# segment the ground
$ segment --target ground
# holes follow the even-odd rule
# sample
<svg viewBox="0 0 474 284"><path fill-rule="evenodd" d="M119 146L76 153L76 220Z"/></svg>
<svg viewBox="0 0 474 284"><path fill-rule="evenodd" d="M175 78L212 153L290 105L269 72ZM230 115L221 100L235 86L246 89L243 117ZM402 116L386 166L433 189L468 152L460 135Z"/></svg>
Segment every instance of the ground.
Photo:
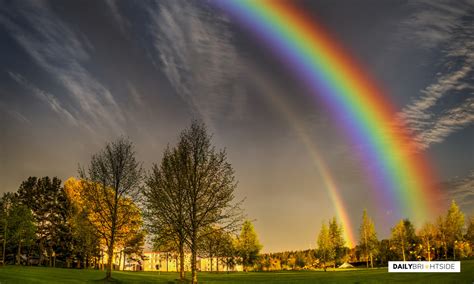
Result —
<svg viewBox="0 0 474 284"><path fill-rule="evenodd" d="M462 273L388 273L387 268L342 270L324 272L320 271L304 271L229 273L198 273L199 283L299 283L404 283L474 283L474 260L462 261L461 268ZM0 268L0 284L17 283L82 283L86 282L101 283L100 279L106 275L103 271L35 267L25 267L7 266ZM140 272L114 272L113 276L117 283L174 283L178 273Z"/></svg>

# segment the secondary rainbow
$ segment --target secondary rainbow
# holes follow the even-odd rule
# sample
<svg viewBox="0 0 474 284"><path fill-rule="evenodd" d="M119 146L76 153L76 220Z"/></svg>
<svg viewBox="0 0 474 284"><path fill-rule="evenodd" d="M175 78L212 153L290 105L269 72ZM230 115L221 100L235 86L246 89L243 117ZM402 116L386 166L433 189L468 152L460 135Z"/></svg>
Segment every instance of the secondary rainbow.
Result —
<svg viewBox="0 0 474 284"><path fill-rule="evenodd" d="M346 245L351 248L356 245L356 241L353 226L340 191L332 174L325 160L323 159L317 146L312 140L303 127L297 116L277 94L278 90L268 89L268 86L267 89L263 90L263 94L282 115L288 122L308 152L312 162L319 174L322 180L324 187L328 193L331 201L334 206L335 212L343 228L343 236L346 241Z"/></svg>
<svg viewBox="0 0 474 284"><path fill-rule="evenodd" d="M216 0L216 4L236 19L265 43L266 47L282 61L294 75L296 79L301 80L307 87L309 92L330 110L334 119L354 145L371 183L379 208L390 210L399 217L409 217L417 223L425 221L432 214L438 211L440 196L439 190L434 186L436 178L426 159L411 140L408 132L401 123L395 123L396 111L385 94L360 66L322 27L290 1L260 0Z"/></svg>

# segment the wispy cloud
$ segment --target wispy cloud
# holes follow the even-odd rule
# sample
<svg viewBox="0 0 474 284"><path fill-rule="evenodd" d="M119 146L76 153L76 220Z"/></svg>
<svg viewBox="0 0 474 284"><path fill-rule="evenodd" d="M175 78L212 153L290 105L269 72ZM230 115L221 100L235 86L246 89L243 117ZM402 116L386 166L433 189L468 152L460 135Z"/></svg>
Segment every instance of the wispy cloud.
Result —
<svg viewBox="0 0 474 284"><path fill-rule="evenodd" d="M447 182L443 183L442 187L449 193L450 198L454 199L461 207L464 212L470 213L474 213L474 171L471 171L467 176L463 177L453 178Z"/></svg>
<svg viewBox="0 0 474 284"><path fill-rule="evenodd" d="M104 2L108 7L111 14L114 19L119 27L119 28L123 34L124 35L128 38L129 34L130 21L125 17L121 14L120 7L117 0L105 0Z"/></svg>
<svg viewBox="0 0 474 284"><path fill-rule="evenodd" d="M471 18L474 14L474 1L460 1L455 5L447 1L434 2L424 2L421 12L417 13L408 21L403 24L412 31L407 32L409 38L413 37L425 48L437 48L442 50L442 57L439 62L443 64L443 72L439 73L432 83L421 91L419 96L403 109L400 116L407 124L415 135L415 139L420 149L427 149L433 144L441 142L452 133L468 126L474 123L474 69L474 28Z"/></svg>
<svg viewBox="0 0 474 284"><path fill-rule="evenodd" d="M74 116L66 109L65 109L54 95L50 94L45 91L38 88L29 82L22 76L16 73L8 72L11 78L26 89L35 95L38 99L42 101L46 104L55 112L63 118L64 118L72 124L76 126L78 125L78 122Z"/></svg>
<svg viewBox="0 0 474 284"><path fill-rule="evenodd" d="M68 117L69 121L81 120L85 123L95 126L99 130L105 127L117 131L121 130L120 124L125 120L125 116L109 90L95 78L93 74L86 68L86 64L90 57L89 53L92 48L83 35L76 32L56 15L45 2L39 1L15 2L12 7L6 7L0 8L0 23L4 25L12 36L37 65L52 76L66 91L65 96L57 96L42 90L24 78L17 74L10 73L13 79L27 87L37 96L49 104L54 111ZM67 99L71 101L69 109L60 102ZM72 115L77 108L77 116Z"/></svg>
<svg viewBox="0 0 474 284"><path fill-rule="evenodd" d="M3 114L7 114L19 121L23 123L30 124L31 124L31 121L26 117L18 111L13 109L5 104L1 102L0 103L0 113ZM0 129L6 125L0 125ZM1 114L0 116L1 118Z"/></svg>
<svg viewBox="0 0 474 284"><path fill-rule="evenodd" d="M162 70L180 97L209 124L213 119L224 112L233 112L230 102L234 100L229 90L233 90L232 85L241 70L239 57L236 50L231 41L231 34L226 28L223 20L211 14L203 3L192 1L164 1L146 8L150 17L150 28L152 32L153 48L153 57L156 61L156 65ZM236 94L241 96L242 92L235 92Z"/></svg>

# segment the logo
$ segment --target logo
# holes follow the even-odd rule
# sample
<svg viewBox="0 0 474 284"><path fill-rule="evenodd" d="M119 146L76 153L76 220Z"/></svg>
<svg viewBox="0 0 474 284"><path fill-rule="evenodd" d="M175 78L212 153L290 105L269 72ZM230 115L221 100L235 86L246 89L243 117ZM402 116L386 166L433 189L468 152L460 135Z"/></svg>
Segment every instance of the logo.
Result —
<svg viewBox="0 0 474 284"><path fill-rule="evenodd" d="M389 261L388 270L390 272L461 272L461 266L460 261L410 261Z"/></svg>

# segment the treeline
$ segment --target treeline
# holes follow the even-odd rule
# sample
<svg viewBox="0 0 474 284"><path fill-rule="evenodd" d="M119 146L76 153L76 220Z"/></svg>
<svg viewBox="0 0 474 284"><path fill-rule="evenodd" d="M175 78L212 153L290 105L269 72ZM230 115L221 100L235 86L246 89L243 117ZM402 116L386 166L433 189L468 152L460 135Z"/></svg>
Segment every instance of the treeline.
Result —
<svg viewBox="0 0 474 284"><path fill-rule="evenodd" d="M178 142L174 147L169 146L165 149L161 161L153 165L151 171L145 172L141 163L137 161L133 143L123 138L107 144L102 150L91 156L88 166L80 166L77 178L70 178L64 184L57 178L29 178L21 184L17 192L4 194L0 202L0 231L3 244L2 261L26 265L46 265L58 267L102 268L105 260L106 279L110 279L115 264L125 263L125 259L143 260L142 252L147 238L155 250L177 254L179 261L180 278L184 279L185 253L191 253L191 281L197 283L197 256L205 257L231 268L239 263L246 269L254 265L261 247L251 222L245 220L240 201L235 201L234 192L237 185L232 167L227 160L225 151L215 149L204 124L195 121L180 134Z"/></svg>
<svg viewBox="0 0 474 284"><path fill-rule="evenodd" d="M386 265L388 260L422 260L455 259L472 256L474 228L474 219L470 218L466 227L464 215L453 201L447 213L432 224L428 223L417 229L408 219L401 220L392 227L391 239L379 240L372 220L364 210L359 234L359 244L354 248L347 248L343 236L343 228L335 218L323 223L316 242L318 249L293 252L286 252L258 255L262 247L251 222L247 221L234 192L237 185L232 166L228 163L225 150L217 150L211 143L211 137L202 123L195 122L181 133L177 143L166 148L160 160L147 173L136 159L133 143L123 138L107 144L102 150L92 155L89 164L80 167L76 178L71 178L63 183L57 178L41 177L30 177L22 183L16 192L4 194L0 200L0 238L2 242L2 262L26 265L42 265L58 267L99 268L106 270L106 278L110 278L114 270L127 260L144 261L143 250L146 242L155 250L169 254L178 259L180 278L185 279L185 254L191 254L191 281L197 282L197 257L207 257L214 264L232 268L237 264L242 265L244 270L290 270L336 267L345 262L375 266Z"/></svg>
<svg viewBox="0 0 474 284"><path fill-rule="evenodd" d="M365 210L363 212L361 225L359 229L359 243L353 248L346 247L342 236L343 228L334 218L327 223L323 223L317 239L317 249L298 251L292 251L262 254L255 265L255 269L264 271L277 270L297 270L336 267L346 262L350 263L356 266L372 267L377 266L386 266L389 260L402 260L411 261L424 260L428 261L435 260L457 260L474 256L474 217L470 217L466 222L464 213L460 209L453 200L450 207L444 216L439 216L435 223L426 223L417 229L409 219L402 219L392 227L390 238L379 240L376 233L374 223Z"/></svg>

